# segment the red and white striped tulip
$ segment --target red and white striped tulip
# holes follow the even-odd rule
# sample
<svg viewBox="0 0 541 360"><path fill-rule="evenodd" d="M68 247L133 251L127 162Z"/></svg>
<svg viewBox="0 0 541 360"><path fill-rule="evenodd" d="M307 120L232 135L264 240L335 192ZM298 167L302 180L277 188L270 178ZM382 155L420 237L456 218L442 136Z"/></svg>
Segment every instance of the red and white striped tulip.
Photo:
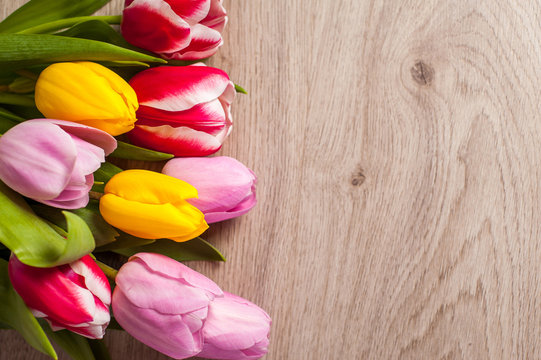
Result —
<svg viewBox="0 0 541 360"><path fill-rule="evenodd" d="M137 112L138 120L133 130L128 133L131 142L136 145L155 150L173 154L177 156L204 156L209 155L219 150L232 128L232 118L230 110L230 106L236 94L234 86L225 72L219 69L198 64L187 66L165 66L148 69L137 74L130 80L130 84L136 92L140 106Z"/></svg>
<svg viewBox="0 0 541 360"><path fill-rule="evenodd" d="M212 56L223 43L222 32L227 21L226 11L222 5L223 0L126 0L121 26L121 33L127 41L134 45L156 53L167 59L188 60L198 60Z"/></svg>
<svg viewBox="0 0 541 360"><path fill-rule="evenodd" d="M32 267L22 263L13 254L9 261L9 276L14 288L35 316L46 319L54 331L63 329L67 329L83 336L94 339L101 339L110 320L109 307L111 300L111 291L107 279L102 271L88 254L75 262L50 268L42 268Z"/></svg>

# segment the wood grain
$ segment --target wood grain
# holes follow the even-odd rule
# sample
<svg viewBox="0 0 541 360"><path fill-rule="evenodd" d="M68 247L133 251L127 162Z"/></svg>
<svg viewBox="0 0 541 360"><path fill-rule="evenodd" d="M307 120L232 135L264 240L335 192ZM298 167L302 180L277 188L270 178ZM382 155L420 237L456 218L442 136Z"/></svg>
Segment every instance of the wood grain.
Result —
<svg viewBox="0 0 541 360"><path fill-rule="evenodd" d="M258 173L258 207L245 217L214 226L207 237L229 258L226 264L192 263L193 267L213 279L225 289L245 297L266 308L273 318L271 347L266 359L536 359L541 357L541 270L540 223L541 129L539 87L541 80L541 4L534 0L486 1L415 0L393 1L349 0L315 0L311 2L278 1L226 1L231 20L225 32L225 45L210 63L227 71L236 82L248 88L249 96L239 96L234 105L235 129L220 153L238 158ZM115 359L166 359L123 334L110 331L106 337ZM0 332L1 359L42 359L11 332ZM25 1L2 2L0 15L6 15ZM115 0L104 12L119 13L122 1Z"/></svg>

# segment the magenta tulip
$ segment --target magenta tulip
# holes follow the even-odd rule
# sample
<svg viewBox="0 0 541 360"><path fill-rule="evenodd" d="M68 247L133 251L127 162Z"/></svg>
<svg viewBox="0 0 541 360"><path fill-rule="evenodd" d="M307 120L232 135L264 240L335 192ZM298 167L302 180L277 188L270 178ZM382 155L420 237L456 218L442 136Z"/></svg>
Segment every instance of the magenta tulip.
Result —
<svg viewBox="0 0 541 360"><path fill-rule="evenodd" d="M214 54L223 43L221 34L227 21L226 11L222 5L223 0L126 0L122 18L121 29L122 34L127 41L134 45L159 54L166 59L189 60L196 60L206 58Z"/></svg>
<svg viewBox="0 0 541 360"><path fill-rule="evenodd" d="M230 80L226 73L218 69L201 65L193 65L181 67L167 66L157 67L145 70L136 75L130 80L130 84L134 89L139 100L140 106L137 112L137 121L133 130L127 134L133 144L159 151L170 153L176 156L202 156L209 155L219 150L223 142L231 131L232 121L230 106L235 96L234 84Z"/></svg>
<svg viewBox="0 0 541 360"><path fill-rule="evenodd" d="M204 345L202 351L198 356L205 358L229 360L249 360L258 359L266 354L269 343L269 335L271 320L268 314L256 305L240 297L224 292L224 296L215 299L209 306L208 315L203 328Z"/></svg>
<svg viewBox="0 0 541 360"><path fill-rule="evenodd" d="M177 158L169 160L165 165L162 172L167 175L175 177L189 183L197 189L199 198L187 200L205 214L206 223L212 223L236 217L246 213L256 204L256 196L255 192L256 176L251 170L235 159L223 156L207 158L202 157L194 158Z"/></svg>
<svg viewBox="0 0 541 360"><path fill-rule="evenodd" d="M42 119L24 121L9 130L0 138L0 180L16 191L25 196L51 206L67 209L74 209L86 206L89 200L88 193L94 182L93 174L105 160L105 156L112 152L116 147L116 140L111 136L103 131L88 126L66 121Z"/></svg>
<svg viewBox="0 0 541 360"><path fill-rule="evenodd" d="M138 340L155 349L175 359L183 359L196 355L202 350L203 344L202 327L207 316L209 303L217 297L223 296L221 289L212 281L182 264L165 256L151 253L140 253L131 257L128 262L121 267L116 278L116 285L113 295L113 301L112 305L115 318L124 329Z"/></svg>
<svg viewBox="0 0 541 360"><path fill-rule="evenodd" d="M111 302L111 291L106 277L90 256L86 256L72 263L51 268L38 268L25 265L12 255L9 261L9 274L13 287L36 317L46 318L53 330L67 329L86 337L96 339L102 338L105 330L110 321L109 306Z"/></svg>

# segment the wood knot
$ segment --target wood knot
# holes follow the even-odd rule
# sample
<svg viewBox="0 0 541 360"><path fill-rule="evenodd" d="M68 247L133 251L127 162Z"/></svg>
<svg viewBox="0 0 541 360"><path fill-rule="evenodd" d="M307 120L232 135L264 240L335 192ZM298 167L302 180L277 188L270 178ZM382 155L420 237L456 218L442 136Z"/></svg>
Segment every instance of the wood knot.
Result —
<svg viewBox="0 0 541 360"><path fill-rule="evenodd" d="M360 167L358 167L358 168L354 173L352 176L351 180L351 184L354 186L358 186L362 185L365 181L366 180L366 176L364 174L364 170Z"/></svg>
<svg viewBox="0 0 541 360"><path fill-rule="evenodd" d="M411 69L410 69L413 80L418 84L422 86L429 86L432 82L434 78L435 73L433 68L429 65L420 60L419 59Z"/></svg>

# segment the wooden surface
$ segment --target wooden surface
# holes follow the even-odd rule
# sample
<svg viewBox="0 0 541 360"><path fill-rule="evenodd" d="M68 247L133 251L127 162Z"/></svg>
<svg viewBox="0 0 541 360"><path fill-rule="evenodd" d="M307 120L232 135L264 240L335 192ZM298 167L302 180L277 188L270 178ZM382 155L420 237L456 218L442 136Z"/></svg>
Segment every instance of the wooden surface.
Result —
<svg viewBox="0 0 541 360"><path fill-rule="evenodd" d="M215 226L207 237L229 258L226 264L195 263L190 264L226 289L256 302L271 314L273 322L269 359L541 359L541 248L540 243L541 109L540 94L541 74L541 4L534 0L485 1L425 0L383 1L358 0L270 1L225 1L231 20L225 32L225 45L210 63L227 71L234 81L248 88L249 96L239 96L234 105L235 129L220 153L238 158L258 173L258 206L244 217ZM124 335L110 330L106 337L115 359L167 359ZM42 359L13 332L0 331L0 359ZM3 17L24 1L2 2ZM119 13L122 2L114 0L105 12Z"/></svg>

